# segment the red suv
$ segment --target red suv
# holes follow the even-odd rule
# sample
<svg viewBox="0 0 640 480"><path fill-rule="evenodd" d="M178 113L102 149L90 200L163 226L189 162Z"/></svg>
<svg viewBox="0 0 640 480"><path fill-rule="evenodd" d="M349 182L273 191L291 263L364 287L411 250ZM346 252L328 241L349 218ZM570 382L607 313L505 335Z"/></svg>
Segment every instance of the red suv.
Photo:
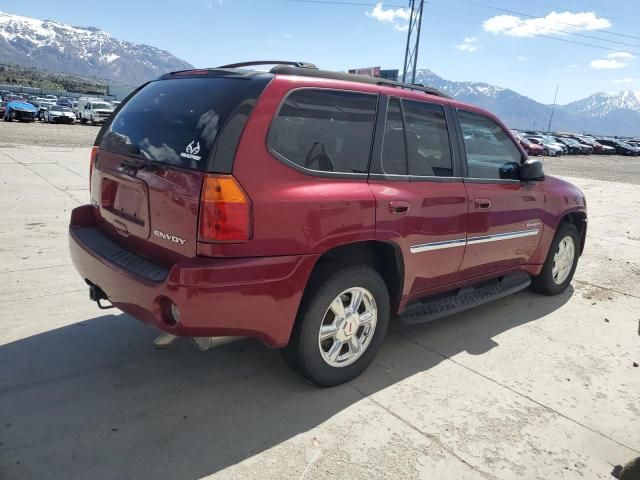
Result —
<svg viewBox="0 0 640 480"><path fill-rule="evenodd" d="M211 337L250 336L282 351L289 366L319 385L330 386L352 379L366 368L379 349L391 319L412 323L427 322L528 287L548 295L561 293L570 282L583 248L586 230L586 204L582 192L570 183L543 174L541 162L529 159L507 128L493 114L456 101L431 88L320 70L308 64L280 64L267 73L244 69L250 62L211 69L174 72L141 86L124 102L98 134L91 156L91 203L73 210L69 230L71 255L76 268L89 285L91 300L106 300L128 314L171 335L195 337L200 344Z"/></svg>

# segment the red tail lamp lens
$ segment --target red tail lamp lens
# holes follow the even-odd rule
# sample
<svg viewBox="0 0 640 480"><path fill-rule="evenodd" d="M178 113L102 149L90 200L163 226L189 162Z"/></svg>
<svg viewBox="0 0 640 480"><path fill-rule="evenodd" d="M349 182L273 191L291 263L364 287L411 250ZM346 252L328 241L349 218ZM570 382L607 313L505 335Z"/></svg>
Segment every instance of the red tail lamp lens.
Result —
<svg viewBox="0 0 640 480"><path fill-rule="evenodd" d="M240 242L249 240L250 234L250 201L237 182L232 176L206 175L204 181L201 199L199 227L199 239L204 241L225 242Z"/></svg>
<svg viewBox="0 0 640 480"><path fill-rule="evenodd" d="M99 147L98 146L94 146L91 151L90 160L89 184L89 189L91 192L91 184L92 174L98 154Z"/></svg>

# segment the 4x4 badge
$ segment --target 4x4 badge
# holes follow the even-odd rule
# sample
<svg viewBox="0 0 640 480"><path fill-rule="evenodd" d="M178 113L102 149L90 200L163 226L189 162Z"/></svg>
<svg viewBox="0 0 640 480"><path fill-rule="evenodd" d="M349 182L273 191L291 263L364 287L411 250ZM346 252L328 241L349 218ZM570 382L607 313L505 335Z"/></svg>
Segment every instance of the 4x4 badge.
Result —
<svg viewBox="0 0 640 480"><path fill-rule="evenodd" d="M190 159L198 161L201 159L201 156L196 155L199 153L200 149L199 140L196 145L196 146L193 145L195 141L194 139L191 143L189 143L185 149L185 151L180 154L181 157Z"/></svg>

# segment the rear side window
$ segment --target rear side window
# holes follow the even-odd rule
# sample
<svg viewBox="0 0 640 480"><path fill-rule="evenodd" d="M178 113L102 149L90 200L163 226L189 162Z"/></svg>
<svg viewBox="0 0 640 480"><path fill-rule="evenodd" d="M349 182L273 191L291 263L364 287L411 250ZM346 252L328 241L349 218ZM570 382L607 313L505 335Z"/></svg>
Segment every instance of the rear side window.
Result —
<svg viewBox="0 0 640 480"><path fill-rule="evenodd" d="M409 174L415 176L436 176L449 177L453 176L453 166L448 133L444 110L442 106L423 102L403 100L407 140Z"/></svg>
<svg viewBox="0 0 640 480"><path fill-rule="evenodd" d="M382 168L386 174L405 175L407 174L405 138L404 133L400 102L396 97L389 100L382 151Z"/></svg>
<svg viewBox="0 0 640 480"><path fill-rule="evenodd" d="M500 179L502 167L509 163L521 164L521 153L512 140L500 126L490 118L459 109L458 113L465 145L468 174L469 178L492 179Z"/></svg>
<svg viewBox="0 0 640 480"><path fill-rule="evenodd" d="M283 103L277 117L273 120L268 137L268 146L275 153L289 162L306 169L327 172L352 173L367 173L377 104L377 95L342 91L305 89L292 92Z"/></svg>
<svg viewBox="0 0 640 480"><path fill-rule="evenodd" d="M230 173L235 149L240 133L237 118L240 114L242 126L260 91L264 89L268 80L261 79L208 77L190 77L153 81L145 86L124 104L102 136L100 147L107 150L186 168L205 170L210 164L211 158L218 148L231 158L224 159L224 168L215 168L219 158L211 169L219 172ZM227 145L218 146L227 130L233 130L232 149Z"/></svg>

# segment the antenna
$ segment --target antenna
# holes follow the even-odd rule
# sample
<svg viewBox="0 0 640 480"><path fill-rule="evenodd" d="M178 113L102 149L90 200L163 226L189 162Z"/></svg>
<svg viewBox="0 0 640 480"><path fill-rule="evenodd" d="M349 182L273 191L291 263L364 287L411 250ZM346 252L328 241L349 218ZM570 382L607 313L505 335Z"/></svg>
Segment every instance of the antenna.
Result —
<svg viewBox="0 0 640 480"><path fill-rule="evenodd" d="M405 52L404 66L403 70L402 79L403 83L415 83L418 54L419 47L424 0L410 0L410 15L407 34L407 38ZM411 70L411 81L407 82L406 76L409 70ZM418 6L415 5L419 2Z"/></svg>
<svg viewBox="0 0 640 480"><path fill-rule="evenodd" d="M558 91L558 84L556 87L552 109L549 120L547 132L550 132L551 130L551 125L555 109Z"/></svg>

